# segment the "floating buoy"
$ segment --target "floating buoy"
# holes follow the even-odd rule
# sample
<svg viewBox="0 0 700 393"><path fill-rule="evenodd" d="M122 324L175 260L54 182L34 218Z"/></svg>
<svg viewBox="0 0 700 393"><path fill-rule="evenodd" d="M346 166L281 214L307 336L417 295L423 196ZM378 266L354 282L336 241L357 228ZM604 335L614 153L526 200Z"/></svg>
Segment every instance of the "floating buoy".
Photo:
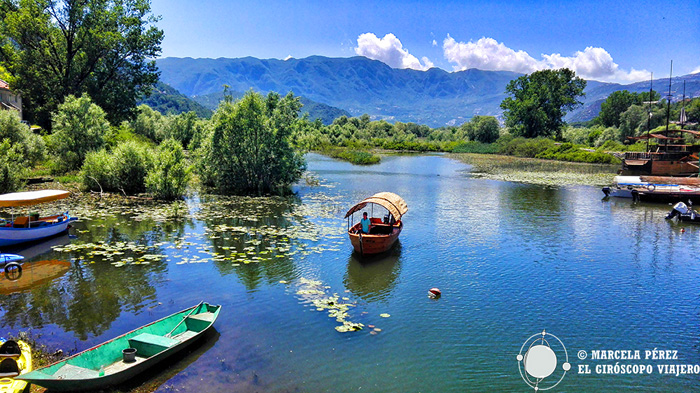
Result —
<svg viewBox="0 0 700 393"><path fill-rule="evenodd" d="M685 231L685 228L681 228L680 231L682 233L686 232Z"/></svg>
<svg viewBox="0 0 700 393"><path fill-rule="evenodd" d="M429 297L432 298L438 298L441 296L441 292L439 288L431 288L429 291Z"/></svg>

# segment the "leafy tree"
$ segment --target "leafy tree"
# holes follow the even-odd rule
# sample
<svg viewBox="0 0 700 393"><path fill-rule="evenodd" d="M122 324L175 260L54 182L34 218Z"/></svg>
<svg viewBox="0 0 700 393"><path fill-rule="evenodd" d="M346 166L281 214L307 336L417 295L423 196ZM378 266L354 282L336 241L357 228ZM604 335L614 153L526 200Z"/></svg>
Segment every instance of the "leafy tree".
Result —
<svg viewBox="0 0 700 393"><path fill-rule="evenodd" d="M172 200L180 198L184 195L190 178L190 170L187 164L183 149L179 142L173 139L168 139L159 146L157 156L153 167L149 172L146 178L146 186L148 191L154 195L156 199Z"/></svg>
<svg viewBox="0 0 700 393"><path fill-rule="evenodd" d="M601 105L601 109L597 121L605 127L620 127L620 115L628 109L633 104L641 105L641 100L638 94L630 92L626 90L612 92Z"/></svg>
<svg viewBox="0 0 700 393"><path fill-rule="evenodd" d="M503 100L500 106L504 111L506 124L514 135L532 138L540 136L560 136L564 123L563 118L568 111L581 104L578 98L583 95L586 81L576 76L574 72L569 69L564 68L557 70L544 70L520 77L508 83L505 91L512 96Z"/></svg>
<svg viewBox="0 0 700 393"><path fill-rule="evenodd" d="M128 141L117 146L112 153L114 157L114 173L117 188L128 195L144 192L146 189L145 179L147 174L152 167L153 163L152 156L152 151L145 146L134 141Z"/></svg>
<svg viewBox="0 0 700 393"><path fill-rule="evenodd" d="M464 123L461 128L469 140L484 143L494 143L499 137L500 127L497 119L492 116L475 116L468 123Z"/></svg>
<svg viewBox="0 0 700 393"><path fill-rule="evenodd" d="M190 143L196 131L198 117L195 112L188 112L173 116L170 117L169 126L169 137L175 139L180 142L183 146L187 147Z"/></svg>
<svg viewBox="0 0 700 393"><path fill-rule="evenodd" d="M80 98L69 95L53 117L54 132L49 138L48 142L49 148L55 158L55 170L60 171L67 171L79 169L82 165L88 152L98 150L103 146L105 137L110 129L105 113L99 106L95 105L87 95L83 94Z"/></svg>
<svg viewBox="0 0 700 393"><path fill-rule="evenodd" d="M220 105L213 118L213 132L209 141L205 146L206 152L201 156L204 163L199 166L200 170L207 170L203 178L211 183L218 192L225 193L262 195L270 193L277 194L287 192L290 185L299 179L304 168L303 158L292 146L290 140L300 107L299 99L290 94L282 98L277 93L271 93L265 98L259 94L251 91L236 103L225 102Z"/></svg>
<svg viewBox="0 0 700 393"><path fill-rule="evenodd" d="M145 137L156 143L159 143L166 138L167 129L169 125L168 122L168 118L159 112L144 104L137 107L137 116L130 123L134 133Z"/></svg>
<svg viewBox="0 0 700 393"><path fill-rule="evenodd" d="M158 71L154 59L160 52L163 33L153 25L158 19L150 14L150 0L1 0L0 5L0 66L6 69L11 87L22 94L25 113L29 119L47 129L51 129L50 116L67 96L88 93L98 105L105 110L110 120L116 124L131 117L136 100L150 91L151 86L157 82Z"/></svg>

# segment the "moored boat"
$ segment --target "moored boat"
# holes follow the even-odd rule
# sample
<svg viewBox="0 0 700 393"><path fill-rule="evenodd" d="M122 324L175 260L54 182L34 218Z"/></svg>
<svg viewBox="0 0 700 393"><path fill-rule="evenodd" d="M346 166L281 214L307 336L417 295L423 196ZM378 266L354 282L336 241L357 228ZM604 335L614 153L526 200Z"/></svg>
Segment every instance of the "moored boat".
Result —
<svg viewBox="0 0 700 393"><path fill-rule="evenodd" d="M15 341L11 339L6 341L0 341L0 393L17 393L24 392L27 385L26 381L15 378L32 370L32 363L31 348L28 344L21 340Z"/></svg>
<svg viewBox="0 0 700 393"><path fill-rule="evenodd" d="M5 219L0 221L0 246L6 246L39 240L53 236L66 231L70 222L76 219L65 212L65 213L44 217L40 217L36 214L13 216L10 220ZM36 191L20 192L0 195L0 208L30 206L62 199L67 198L71 192L60 190L42 190Z"/></svg>
<svg viewBox="0 0 700 393"><path fill-rule="evenodd" d="M355 205L346 213L345 218L348 219L348 235L355 251L362 256L377 254L387 251L392 247L398 238L402 230L403 226L402 217L408 210L406 202L399 196L390 192L380 192L366 199ZM369 217L370 223L368 232L363 232L361 221L354 225L354 213L361 211L370 204L372 213L374 205L382 206L388 213L382 218L374 217L373 214Z"/></svg>
<svg viewBox="0 0 700 393"><path fill-rule="evenodd" d="M186 309L146 325L79 353L61 361L20 376L20 379L45 387L52 391L74 391L95 390L123 383L177 353L195 341L209 330L218 317L221 306L203 302L195 306Z"/></svg>
<svg viewBox="0 0 700 393"><path fill-rule="evenodd" d="M674 205L672 209L669 213L665 218L666 220L676 218L680 221L687 222L700 223L700 213L697 212L689 206L682 202L679 202Z"/></svg>

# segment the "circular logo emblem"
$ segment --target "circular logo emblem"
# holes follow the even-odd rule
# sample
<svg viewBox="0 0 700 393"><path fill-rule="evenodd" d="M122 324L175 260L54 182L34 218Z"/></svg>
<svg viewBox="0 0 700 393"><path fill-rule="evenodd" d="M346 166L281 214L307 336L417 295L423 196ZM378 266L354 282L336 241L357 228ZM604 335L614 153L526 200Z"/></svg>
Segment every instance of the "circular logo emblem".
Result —
<svg viewBox="0 0 700 393"><path fill-rule="evenodd" d="M564 345L557 337L543 330L541 333L535 334L527 339L521 348L520 352L516 357L521 376L525 383L536 391L552 389L559 384L571 367L568 361L568 354ZM557 354L558 352L564 361L560 368L557 368L559 361Z"/></svg>

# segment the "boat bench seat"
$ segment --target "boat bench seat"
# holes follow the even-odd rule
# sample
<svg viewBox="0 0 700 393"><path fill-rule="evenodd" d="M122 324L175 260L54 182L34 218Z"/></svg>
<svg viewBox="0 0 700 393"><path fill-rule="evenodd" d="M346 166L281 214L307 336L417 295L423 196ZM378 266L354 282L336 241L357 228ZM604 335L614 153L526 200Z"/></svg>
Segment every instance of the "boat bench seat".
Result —
<svg viewBox="0 0 700 393"><path fill-rule="evenodd" d="M138 356L146 357L150 357L179 343L179 341L168 337L156 335L148 333L143 333L129 339L128 341L131 348L136 348Z"/></svg>

